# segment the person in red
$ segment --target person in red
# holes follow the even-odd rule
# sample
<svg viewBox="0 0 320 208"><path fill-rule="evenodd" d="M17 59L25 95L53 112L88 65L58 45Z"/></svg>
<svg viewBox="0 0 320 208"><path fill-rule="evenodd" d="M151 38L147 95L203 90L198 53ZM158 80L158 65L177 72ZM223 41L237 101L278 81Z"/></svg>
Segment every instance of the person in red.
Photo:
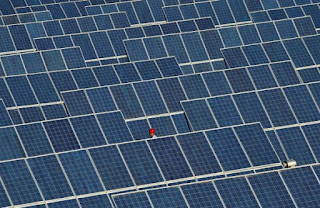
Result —
<svg viewBox="0 0 320 208"><path fill-rule="evenodd" d="M151 128L150 130L149 128L149 134L152 139L158 138L157 137L155 134L155 129Z"/></svg>

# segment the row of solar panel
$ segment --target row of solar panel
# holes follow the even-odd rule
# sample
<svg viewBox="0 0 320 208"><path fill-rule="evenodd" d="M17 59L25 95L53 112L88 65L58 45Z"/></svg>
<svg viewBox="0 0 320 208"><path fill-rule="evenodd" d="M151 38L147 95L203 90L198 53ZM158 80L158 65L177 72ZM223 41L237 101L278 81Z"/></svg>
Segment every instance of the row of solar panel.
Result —
<svg viewBox="0 0 320 208"><path fill-rule="evenodd" d="M121 12L119 11L125 12L128 16L131 25L138 24L150 23L160 21L159 18L153 16L151 9L148 4L149 3L145 0L140 0L142 1L131 1L115 3L111 3L102 5L90 6L86 6L86 9L89 15L96 14L101 14L105 13L106 14L116 12ZM162 18L161 20L163 21L166 19Z"/></svg>
<svg viewBox="0 0 320 208"><path fill-rule="evenodd" d="M281 129L266 131L266 133L281 160L281 161L285 161L289 158L293 158L297 161L298 165L317 163L317 161L320 161L320 153L319 142L317 138L319 137L320 129L319 130L320 125L319 122L315 122L315 124L300 126L301 127L295 126Z"/></svg>
<svg viewBox="0 0 320 208"><path fill-rule="evenodd" d="M275 9L263 11L254 12L250 13L251 17L254 22L263 22L267 21L285 19L298 17L302 17L310 15L314 23L316 28L320 28L320 20L319 22L320 14L320 10L319 5L315 4L310 4L312 5L299 6L283 8L279 9Z"/></svg>
<svg viewBox="0 0 320 208"><path fill-rule="evenodd" d="M81 17L73 18L58 20L53 20L40 22L31 25L38 25L38 27L42 27L46 32L45 38L46 37L54 35L73 34L84 32L103 30L128 27L130 26L128 19L125 13L121 12L122 13L117 13L98 15ZM29 33L33 31L29 24L25 24ZM15 18L13 15L9 18ZM33 36L32 38L37 38Z"/></svg>
<svg viewBox="0 0 320 208"><path fill-rule="evenodd" d="M107 66L70 70L64 70L53 73L39 73L27 75L13 76L8 76L0 79L1 81L1 97L7 107L31 105L35 104L55 102L60 101L59 97L59 93L63 91L74 90L82 88L96 87L100 86L130 82L136 80L148 79L178 75L182 74L177 64L175 58L167 58L162 59L140 62L134 64L123 64L111 66ZM78 51L70 50L67 52L76 52ZM151 67L150 71L145 67Z"/></svg>
<svg viewBox="0 0 320 208"><path fill-rule="evenodd" d="M320 202L318 195L320 194L319 182L320 174L320 166L311 166L282 171L251 175L243 177L215 180L210 182L198 183L187 185L182 185L177 187L163 188L126 194L112 196L117 208L146 207L146 208L157 207L187 207L196 208L200 207L204 208L237 207L308 207L317 206ZM77 204L74 200L73 204ZM72 204L70 200L68 203Z"/></svg>
<svg viewBox="0 0 320 208"><path fill-rule="evenodd" d="M165 14L167 21L173 21L190 19L204 17L211 17L216 25L222 25L240 23L251 22L251 17L250 19L249 13L243 1L223 0L213 1L199 2L192 4L187 4L168 6L164 6L162 9Z"/></svg>
<svg viewBox="0 0 320 208"><path fill-rule="evenodd" d="M123 40L133 37L138 37L148 35L153 33L157 33L166 34L160 30L159 26L153 26L149 27L143 27L144 31L139 27L131 29L122 29L110 30L98 32L93 32L71 35L60 35L52 37L42 38L35 38L34 41L37 48L39 50L58 48L63 48L67 47L78 46L82 49L84 56L86 60L92 60L100 58L109 58L117 56L126 56L127 54L123 42ZM194 20L196 21L181 22L182 28L186 28L194 26L196 28L191 28L198 30L196 26L197 24L200 30L206 30L210 28L214 27L212 23L209 19ZM174 26L178 24L168 26L166 23L163 27L167 30L169 34L173 32L173 33L180 32L179 28ZM59 28L53 26L52 30L55 33L59 33ZM150 29L149 33L143 33L149 29ZM171 29L179 29L177 30L171 31ZM36 33L41 33L41 30Z"/></svg>
<svg viewBox="0 0 320 208"><path fill-rule="evenodd" d="M105 98L103 102L108 103L112 106L117 106L123 113L126 119L135 118L181 111L180 101L219 95L266 89L296 84L300 84L301 82L289 61L269 65L264 65L253 67L249 67L248 69L242 68L217 72L213 72L154 80L150 81L136 82L129 84L112 85L107 87L99 88L93 88L97 90L99 89L106 92L102 93L111 95ZM62 95L71 115L83 115L94 111L99 112L92 103L90 98L86 98L83 90L73 91L67 92L62 92ZM81 100L80 97L81 91L83 95ZM108 111L106 107L103 111ZM266 125L267 129L271 125ZM260 72L264 73L261 76Z"/></svg>
<svg viewBox="0 0 320 208"><path fill-rule="evenodd" d="M217 111L217 109L213 110L216 119L220 119L218 124L231 125L237 121L253 122L258 121L262 123L266 128L270 127L270 121L263 107L271 111L272 115L268 115L273 122L278 120L278 110L283 106L288 107L286 103L283 104L278 102L275 111L273 105L274 99L267 103L260 104L259 97L253 91L248 93L235 95L231 98L229 97L218 97L216 102L212 104L223 104L222 108ZM70 112L75 114L92 113L92 108L96 112L110 111L118 109L117 108L107 87L103 88L95 88L84 91L78 91L63 94L66 103ZM146 130L151 127L158 129L158 135L168 135L190 131L183 115L179 115L167 116L160 117L128 122L127 123L135 139L145 138L148 136ZM309 133L298 133L292 128L290 132L285 146L293 150L292 158L300 158L299 162L308 164L315 161L304 139L304 135L308 135L307 139L311 141L312 147L317 149L316 137ZM209 121L215 122L207 105L205 100L197 100L196 102L186 101L191 103L189 107L185 110L192 125L196 124L201 126L198 128L211 128ZM297 98L304 98L304 95L299 97L291 96L296 91L288 91L287 95L292 104L294 98L300 102L293 104L293 109L300 111L297 118L314 113L311 118L317 120L318 113L317 109L309 96L303 100ZM136 109L131 109L126 105L133 105L133 103L121 103L120 94L115 90L112 92L118 103L118 108L124 109L123 112L131 112ZM142 106L152 114L154 109L147 107L148 100L141 96L141 88L137 88L136 92L140 95ZM317 87L319 83L308 85L314 95L318 96ZM300 145L296 153L289 141L293 138L297 139L295 145L298 144ZM277 144L277 138L273 143L277 150L282 155L281 145ZM305 93L308 95L308 93L303 85L299 95ZM136 96L130 87L131 91L124 91L131 96ZM230 115L234 115L234 117L225 118L223 113ZM151 84L145 83L141 83L140 87ZM319 132L315 129L310 132L313 132L317 135ZM315 155L319 155L319 151L314 149ZM66 116L64 109L61 107L63 112L62 117ZM262 97L259 93L260 99L265 98L267 100L268 96ZM140 103L137 103L133 106L138 106L141 110ZM308 107L305 112L303 107L310 106L313 108ZM232 99L236 102L237 107L234 106ZM280 114L280 122L286 121L281 120L283 115ZM28 112L25 108L23 113L26 114ZM125 89L126 87L120 85L121 89ZM199 118L204 118L200 123ZM240 119L238 110L241 112ZM33 115L33 119L38 117ZM146 95L147 97L154 92ZM306 122L305 119L300 122ZM224 98L224 102L220 101ZM54 113L58 113L56 109ZM270 90L275 92L277 90ZM47 108L50 106L43 106ZM168 87L172 90L172 87ZM280 158L285 159L285 157Z"/></svg>
<svg viewBox="0 0 320 208"><path fill-rule="evenodd" d="M245 4L246 4L249 11L252 12L257 11L274 9L286 7L293 7L293 6L309 4L318 3L320 2L319 0L244 0Z"/></svg>
<svg viewBox="0 0 320 208"><path fill-rule="evenodd" d="M47 4L60 3L74 1L78 1L76 0L10 0L11 3L14 8L18 7L31 6L43 5Z"/></svg>
<svg viewBox="0 0 320 208"><path fill-rule="evenodd" d="M6 126L16 124L28 123L38 121L46 120L50 120L60 118L64 118L68 116L65 107L62 102L57 103L53 103L49 105L35 106L24 107L20 108L16 108L7 110L4 105L2 100L1 98L0 107L0 112L2 116L2 119L0 123L0 126Z"/></svg>
<svg viewBox="0 0 320 208"><path fill-rule="evenodd" d="M245 93L234 94L226 96L221 96L203 99L182 101L182 105L193 130L197 130L220 127L253 122L260 122L264 128L276 127L316 121L320 120L319 108L320 104L319 95L319 82L316 83L290 86L289 87L275 88L264 90L253 91Z"/></svg>
<svg viewBox="0 0 320 208"><path fill-rule="evenodd" d="M91 4L87 1L74 1L70 2L56 3L50 4L46 4L34 6L30 6L18 7L14 8L15 12L12 14L16 13L17 14L40 11L44 11L47 10L51 12L53 20L54 19L60 19L71 18L75 17L86 16L88 15L85 8L87 6Z"/></svg>
<svg viewBox="0 0 320 208"><path fill-rule="evenodd" d="M176 5L185 4L191 3L202 2L209 1L207 0L163 0L164 6Z"/></svg>
<svg viewBox="0 0 320 208"><path fill-rule="evenodd" d="M300 38L294 38L285 40L268 42L269 43L258 44L254 44L246 46L235 47L231 48L225 48L221 50L227 64L230 68L246 66L281 61L291 60L297 69L302 68L306 68L317 67L320 63L320 53L318 49L320 46L320 35L315 35L311 36L307 36Z"/></svg>
<svg viewBox="0 0 320 208"><path fill-rule="evenodd" d="M81 195L104 191L116 191L161 185L170 183L183 182L216 176L221 177L236 174L259 171L257 166L273 164L280 166L279 160L267 137L259 124L253 124L203 132L191 133L169 137L131 142L116 145L112 145L56 154L51 154L39 157L30 157L24 160L2 161L0 165L0 174L10 196L15 205L44 200L40 196L38 186L45 200L68 197L75 195ZM33 125L30 132L26 128L31 126L18 126L16 130L24 132L20 137L29 142L34 150L51 153L53 147L56 152L80 149L77 139L70 132L71 128L64 124L67 128L58 128L58 122L44 123L46 131L50 138L50 142L46 139L46 147L35 147L35 144L43 144L45 140L40 143L36 141L41 139L33 133L39 133L42 138L46 137L41 127ZM4 128L0 137L6 137L5 142L20 144L14 128ZM1 152L1 158L8 154L12 155L16 153L18 157L25 157L23 148L17 146L13 149L7 144ZM105 122L112 122L103 113L97 116L100 121L105 120L101 123L103 127ZM230 148L223 148L227 140ZM34 175L35 181L31 177L30 171ZM113 128L117 128L117 124L113 124ZM243 169L235 173L235 169ZM67 173L68 181L63 173ZM231 137L233 141L225 139ZM74 193L70 188L71 184ZM81 121L77 122L84 125Z"/></svg>
<svg viewBox="0 0 320 208"><path fill-rule="evenodd" d="M311 2L307 0L307 1L301 3L300 6L292 5L287 5L285 8L275 9L275 7L269 7L264 10L261 6L261 11L254 9L254 12L250 11L250 20L247 16L246 20L248 21L252 20L255 22L262 22L266 21L284 19L297 17L301 17L310 15L318 28L319 26L319 18L320 12L318 4L311 4ZM197 17L203 17L208 16L212 17L216 24L219 22L212 11L207 11L210 10L202 5L210 6L207 1L201 3L190 4L186 4L164 7L163 9L169 21L173 20L190 19ZM232 20L232 15L227 16L229 17L223 16L225 24L228 23L238 22ZM247 4L249 11L252 10L253 2L249 3L247 0ZM247 13L244 7L243 9L243 13ZM261 3L258 0L257 3ZM220 15L225 15L224 13Z"/></svg>
<svg viewBox="0 0 320 208"><path fill-rule="evenodd" d="M109 30L119 28L124 28L127 37L130 38L151 37L152 36L172 34L177 33L210 29L215 28L211 18L206 18L191 20L160 24L161 25L154 25L146 26L125 28L129 25L125 13L112 13L111 17L104 15L98 15L90 17L83 17L75 19L62 20L48 21L41 23L37 23L38 27L41 27L44 32L45 29L46 34L42 33L38 33L39 37L34 36L31 38L49 37L54 36L58 36L72 34L83 33L104 30ZM52 39L34 39L38 50L52 49L54 46ZM32 33L33 28L27 27L29 33ZM112 17L116 17L118 22L114 22ZM51 38L55 39L58 37L53 37ZM95 18L94 20L91 18Z"/></svg>
<svg viewBox="0 0 320 208"><path fill-rule="evenodd" d="M320 1L318 0L273 0L269 1L263 0L259 1L253 0L245 0L245 2L248 8L250 8L250 11L252 11L252 8L255 8L254 12L258 7L260 10L273 9L283 7L288 7L292 6L308 4L315 3L319 3ZM191 3L209 1L207 0L163 0L165 6L175 5Z"/></svg>
<svg viewBox="0 0 320 208"><path fill-rule="evenodd" d="M7 76L26 74L41 72L57 71L76 68L87 67L85 62L81 51L79 47L75 47L71 48L59 49L37 52L25 53L6 56L0 56L0 77Z"/></svg>
<svg viewBox="0 0 320 208"><path fill-rule="evenodd" d="M43 12L38 12L22 14L18 15L8 15L0 16L0 25L7 25L18 24L36 22L43 21L52 20L51 13L48 11L41 11Z"/></svg>
<svg viewBox="0 0 320 208"><path fill-rule="evenodd" d="M66 18L84 16L88 15L86 8L88 6L97 4L97 1L92 2L88 1L77 1L79 2L74 2L55 4L48 4L39 6L35 6L21 7L15 8L16 13L22 13L34 11L39 11L48 10L53 13L55 13L53 16L54 19L62 19ZM151 16L154 21L164 21L165 19L162 9L163 4L162 1L154 0L147 0L145 1L137 1L141 3L135 3L134 7L134 11L138 13L137 17L141 18L142 23L146 19L150 20L144 12L149 11L150 18ZM131 3L124 2L121 10L131 12L133 8ZM120 1L115 1L111 0L111 2L100 2L103 4L107 3L122 2Z"/></svg>
<svg viewBox="0 0 320 208"><path fill-rule="evenodd" d="M319 119L319 102L318 98L319 90L319 83L314 83L307 87L303 85L290 87L281 89L275 89L256 92L250 92L229 96L217 97L199 100L182 102L183 107L188 119L188 121L193 130L201 129L216 128L219 122L219 127L252 122L261 122L264 128L270 128L272 125L276 127L296 124L300 124L304 122L313 122L318 123ZM285 142L287 151L291 152L293 156L300 159L299 162L303 164L317 161L320 156L318 141L314 138L320 131L314 129L314 134L310 135L299 133L299 128L291 128L282 132L288 132L287 139L290 139L290 142ZM315 105L315 98L318 103ZM319 129L319 124L315 126ZM296 143L292 141L295 138ZM311 95L308 90L311 90ZM298 148L292 148L293 146Z"/></svg>
<svg viewBox="0 0 320 208"><path fill-rule="evenodd" d="M163 35L155 37L134 39L125 40L124 43L130 61L145 60L149 58L158 58L168 56L176 56L179 63L185 63L218 59L223 57L220 50L226 47L234 45L246 45L256 43L266 43L272 41L282 40L282 36L285 39L307 35L316 35L317 33L309 17L296 19L294 24L290 21L279 21L278 28L281 28L278 34L276 27L273 23L262 23L254 25L247 25L238 27L239 31L235 28L227 28L218 30L214 29L197 32L193 32L170 35ZM243 46L247 48L251 46ZM235 60L238 56L234 56ZM300 31L298 35L297 31ZM234 66L230 66L231 69Z"/></svg>
<svg viewBox="0 0 320 208"><path fill-rule="evenodd" d="M182 111L179 101L213 96L279 87L303 83L301 80L312 81L319 81L320 78L318 69L309 69L300 71L300 77L296 72L290 62L283 62L244 68L175 77L169 77L182 74L176 62L175 58L162 59L125 64L79 69L68 71L53 72L48 74L44 73L40 73L23 76L18 76L6 77L0 81L2 87L1 96L5 103L6 107L22 106L61 101L59 92L73 90L63 95L71 115L82 115L88 112L100 112L110 110L108 106L95 108L97 101L91 100L90 96L84 96L80 99L73 95L82 94L76 89L95 87L95 91L105 91L100 95L111 94L102 101L117 107L124 113L125 118L136 118L165 113ZM123 93L130 96L130 100L122 95ZM138 82L141 80L149 80L154 79L157 80ZM132 84L120 85L129 82L135 82ZM109 87L97 88L97 87L110 85ZM157 109L153 109L152 105L158 106ZM147 86L149 90L142 89ZM67 95L73 99L67 99ZM313 80L309 80L310 75ZM89 107L93 105L93 110Z"/></svg>
<svg viewBox="0 0 320 208"><path fill-rule="evenodd" d="M69 118L70 114L67 111L64 104L61 102L54 103L38 106L32 106L24 107L13 109L7 111L4 105L1 100L0 105L0 112L2 116L2 119L0 123L0 126L6 126L38 122L40 121L58 119L65 118ZM183 113L159 115L153 117L143 118L131 120L127 120L126 122L129 128L134 139L142 139L150 136L146 130L152 127L157 128L157 135L159 136L174 135L172 134L191 132L186 119ZM102 110L107 109L110 113L110 109L118 110L114 105L108 106L104 105L110 103L99 103L99 101L103 101L106 99L97 96L104 96L104 92L108 93L107 89L100 88L102 89L93 89L88 91L87 94L89 94L95 109L100 113L105 112ZM84 95L83 92L80 92L80 102L86 102L82 100Z"/></svg>

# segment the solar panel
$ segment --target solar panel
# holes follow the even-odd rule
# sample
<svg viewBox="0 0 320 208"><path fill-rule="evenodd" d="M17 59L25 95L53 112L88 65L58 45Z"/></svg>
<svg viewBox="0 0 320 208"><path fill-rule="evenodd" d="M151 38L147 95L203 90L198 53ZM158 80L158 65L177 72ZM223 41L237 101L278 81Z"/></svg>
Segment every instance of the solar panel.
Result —
<svg viewBox="0 0 320 208"><path fill-rule="evenodd" d="M263 206L275 207L290 206L295 206L291 196L290 195L287 190L286 187L278 173L274 173L264 174L252 176L253 177L248 177L248 180L251 185L254 192L259 200L260 204ZM281 198L282 200L279 199Z"/></svg>
<svg viewBox="0 0 320 208"><path fill-rule="evenodd" d="M132 207L144 207L148 208L149 207L151 208L152 206L146 194L142 192L143 193L135 193L128 195L121 195L114 198L115 204L119 207L127 208Z"/></svg>
<svg viewBox="0 0 320 208"><path fill-rule="evenodd" d="M204 134L202 133L196 133L192 134L189 134L177 136L177 140L183 151L193 171L196 175L203 175L212 173L221 172L222 171L217 160L215 155L212 150Z"/></svg>
<svg viewBox="0 0 320 208"><path fill-rule="evenodd" d="M154 205L155 206L163 206L168 207L166 206L179 207L183 207L187 206L187 205L179 189L177 188L173 188L171 189L161 189L148 191L148 196L149 194L150 199Z"/></svg>
<svg viewBox="0 0 320 208"><path fill-rule="evenodd" d="M182 186L181 187L181 188L187 200L190 207L222 207L223 205L212 183L208 182L206 183L201 183Z"/></svg>
<svg viewBox="0 0 320 208"><path fill-rule="evenodd" d="M104 208L104 207L108 208L112 208L112 204L111 204L110 200L107 195L98 195L100 196L95 196L84 198L79 199L79 201L82 207L87 208L93 208L95 207L100 208Z"/></svg>
<svg viewBox="0 0 320 208"><path fill-rule="evenodd" d="M105 191L98 177L97 173L96 173L89 157L86 151L76 151L78 152L67 153L59 155L59 160L61 161L61 165L63 166L69 179L74 191L78 195L92 193L96 192Z"/></svg>
<svg viewBox="0 0 320 208"><path fill-rule="evenodd" d="M42 157L30 159L29 158L28 162L36 180L45 199L61 198L73 195L72 191L57 159L55 156L45 156L47 157Z"/></svg>
<svg viewBox="0 0 320 208"><path fill-rule="evenodd" d="M0 113L2 119L0 125L1 126L5 126L12 125L12 121L10 117L10 115L6 109L6 105L5 107L3 100L1 98L0 103L0 111L1 115Z"/></svg>
<svg viewBox="0 0 320 208"><path fill-rule="evenodd" d="M156 183L164 181L163 175L158 166L156 162L152 153L148 147L148 144L145 142L137 142L133 143L122 144L118 146L130 171L137 185Z"/></svg>
<svg viewBox="0 0 320 208"><path fill-rule="evenodd" d="M317 196L320 190L319 187L317 179L310 167L307 167L303 168L295 169L287 171L281 173L281 175L286 183L289 190L294 198L297 205L301 206L320 203L319 202L319 200ZM294 180L297 179L300 178L300 180Z"/></svg>
<svg viewBox="0 0 320 208"><path fill-rule="evenodd" d="M28 203L36 201L41 201L43 200L31 174L29 170L25 161L23 160L19 160L15 161L3 163L0 163L0 167L1 176L2 180L5 185L9 183L12 184L8 187L5 188L9 194L13 204L21 204Z"/></svg>
<svg viewBox="0 0 320 208"><path fill-rule="evenodd" d="M319 80L319 0L250 0L238 1L222 0L218 1L196 0L147 0L137 1L115 0L3 0L0 4L0 106L1 118L0 127L0 207L229 207L301 207L318 206L320 145L319 141ZM296 160L298 167L283 168L282 161ZM150 138L149 128L156 129L156 138Z"/></svg>
<svg viewBox="0 0 320 208"><path fill-rule="evenodd" d="M116 146L109 146L101 148L94 149L90 149L89 152L92 159L96 166L98 172L103 182L105 187L109 190L121 188L135 186L121 156L119 150ZM108 158L108 160L105 159Z"/></svg>
<svg viewBox="0 0 320 208"><path fill-rule="evenodd" d="M251 207L255 207L259 206L259 203L255 197L248 183L245 178L232 178L232 179L216 181L214 182L226 206L236 206Z"/></svg>
<svg viewBox="0 0 320 208"><path fill-rule="evenodd" d="M192 173L189 166L188 165L174 137L166 137L168 138L164 138L156 140L150 140L148 143L161 169L166 180L173 180L179 178L188 177L192 177Z"/></svg>

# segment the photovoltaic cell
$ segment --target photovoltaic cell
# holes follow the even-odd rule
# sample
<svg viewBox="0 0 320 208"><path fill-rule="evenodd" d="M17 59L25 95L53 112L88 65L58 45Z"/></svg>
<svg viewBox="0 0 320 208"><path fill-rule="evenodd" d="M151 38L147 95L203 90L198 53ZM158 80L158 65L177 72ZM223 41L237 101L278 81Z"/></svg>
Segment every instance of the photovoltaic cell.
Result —
<svg viewBox="0 0 320 208"><path fill-rule="evenodd" d="M1 148L1 152L0 156L1 160L7 160L12 159L25 157L25 153L24 152L23 147L20 142L19 138L14 128L12 127L7 127L5 128L1 128L0 130L1 134L0 135L0 139L3 145L1 145L0 150Z"/></svg>
<svg viewBox="0 0 320 208"><path fill-rule="evenodd" d="M188 134L177 136L177 139L195 175L201 175L210 174L222 171L216 158L204 134L202 133L191 133L189 134Z"/></svg>
<svg viewBox="0 0 320 208"><path fill-rule="evenodd" d="M107 190L117 189L126 187L130 187L134 185L127 169L124 163L116 146L110 146L106 147L91 149L89 151L95 165Z"/></svg>
<svg viewBox="0 0 320 208"><path fill-rule="evenodd" d="M100 196L95 196L84 198L79 199L79 201L81 205L81 207L86 208L112 208L111 202L110 201L106 195L98 195Z"/></svg>
<svg viewBox="0 0 320 208"><path fill-rule="evenodd" d="M21 204L34 202L42 200L38 189L24 160L18 160L16 161L7 162L3 163L0 163L0 172L2 180L9 194L13 204Z"/></svg>
<svg viewBox="0 0 320 208"><path fill-rule="evenodd" d="M182 207L180 208L188 206L187 205L179 189L177 188L169 188L165 189L160 189L148 191L148 194L152 203L154 206L155 207Z"/></svg>
<svg viewBox="0 0 320 208"><path fill-rule="evenodd" d="M17 126L17 131L26 151L28 155L29 156L33 156L52 153L53 151L46 134L43 127L40 123L37 123L33 124L23 125Z"/></svg>
<svg viewBox="0 0 320 208"><path fill-rule="evenodd" d="M72 191L69 185L60 165L56 157L54 156L46 156L37 158L27 159L30 166L36 180L45 199L49 200L50 199L67 197L73 195Z"/></svg>
<svg viewBox="0 0 320 208"><path fill-rule="evenodd" d="M95 171L90 159L88 156L86 151L75 151L77 152L72 152L58 155L63 167L65 170L66 174L69 179L73 189L77 195L99 192L104 190L96 172Z"/></svg>
<svg viewBox="0 0 320 208"><path fill-rule="evenodd" d="M257 207L259 206L245 178L233 178L231 179L223 180L219 180L214 182L223 200L225 205L227 206L234 207L232 206L239 207Z"/></svg>
<svg viewBox="0 0 320 208"><path fill-rule="evenodd" d="M236 136L231 128L224 128L226 129L222 129L210 131L205 132L206 135L217 156L219 159L220 163L225 171L238 169L250 167L250 164L245 154L246 154L242 148ZM227 146L229 147L227 148L223 148Z"/></svg>
<svg viewBox="0 0 320 208"><path fill-rule="evenodd" d="M106 144L106 140L105 139L98 123L95 117L96 116L90 115L92 116L75 117L70 119L73 128L82 146L83 147L87 148L88 147L94 146L98 146Z"/></svg>
<svg viewBox="0 0 320 208"><path fill-rule="evenodd" d="M294 159L300 163L298 164L307 164L314 163L315 161L308 144L300 128L296 127L292 127L294 128L281 129L276 131L281 141L284 146L289 158L296 158ZM291 148L288 147L290 146Z"/></svg>
<svg viewBox="0 0 320 208"><path fill-rule="evenodd" d="M216 208L221 207L223 206L217 193L212 183L211 182L207 182L205 183L201 183L189 185L181 186L182 191L185 196L188 203L191 208L201 207L206 208Z"/></svg>
<svg viewBox="0 0 320 208"><path fill-rule="evenodd" d="M318 203L319 205L319 198L318 196L320 191L319 182L318 182L316 177L310 167L302 167L304 168L299 168L286 171L281 173L282 176L297 205L298 206L317 206Z"/></svg>
<svg viewBox="0 0 320 208"><path fill-rule="evenodd" d="M78 149L80 148L80 146L71 127L69 120L65 119L61 120L56 120L52 121L44 122L44 126L46 131L53 146L56 152Z"/></svg>
<svg viewBox="0 0 320 208"><path fill-rule="evenodd" d="M97 118L105 135L107 139L108 143L117 143L127 141L129 141L133 139L128 127L125 122L124 118L120 112L113 112L111 113L106 113L97 115Z"/></svg>
<svg viewBox="0 0 320 208"><path fill-rule="evenodd" d="M286 207L290 206L294 207L295 206L285 186L278 173L274 173L264 174L252 176L248 177L250 183L258 199L262 206L273 207Z"/></svg>
<svg viewBox="0 0 320 208"><path fill-rule="evenodd" d="M151 208L152 206L147 196L144 192L140 192L136 193L128 194L125 195L121 195L114 197L115 204L118 206L116 207L123 208L138 207Z"/></svg>
<svg viewBox="0 0 320 208"><path fill-rule="evenodd" d="M130 143L119 145L120 150L129 169L137 185L140 185L160 182L164 180L156 163L155 160L152 155L150 150L145 142L137 142L133 143Z"/></svg>
<svg viewBox="0 0 320 208"><path fill-rule="evenodd" d="M247 125L236 127L234 128L237 135L239 139L243 145L252 163L252 164L256 166L266 164L276 163L280 162L272 146L265 133L260 125L261 124L256 124L252 125Z"/></svg>
<svg viewBox="0 0 320 208"><path fill-rule="evenodd" d="M172 180L180 178L189 177L193 176L180 149L177 143L174 138L175 137L166 137L168 138L163 138L155 140L149 140L148 142L153 153L161 169L166 180Z"/></svg>

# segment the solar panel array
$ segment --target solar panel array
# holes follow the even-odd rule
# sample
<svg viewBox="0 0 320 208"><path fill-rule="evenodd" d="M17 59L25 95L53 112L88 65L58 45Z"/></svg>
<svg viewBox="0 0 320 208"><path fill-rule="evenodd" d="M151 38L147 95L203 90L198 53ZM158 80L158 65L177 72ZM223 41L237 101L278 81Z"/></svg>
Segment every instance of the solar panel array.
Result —
<svg viewBox="0 0 320 208"><path fill-rule="evenodd" d="M0 0L0 207L77 208L181 207L320 207L320 35L320 0L70 0ZM297 167L285 169L281 163L292 159L298 163ZM155 127L157 138L151 139L147 131Z"/></svg>

